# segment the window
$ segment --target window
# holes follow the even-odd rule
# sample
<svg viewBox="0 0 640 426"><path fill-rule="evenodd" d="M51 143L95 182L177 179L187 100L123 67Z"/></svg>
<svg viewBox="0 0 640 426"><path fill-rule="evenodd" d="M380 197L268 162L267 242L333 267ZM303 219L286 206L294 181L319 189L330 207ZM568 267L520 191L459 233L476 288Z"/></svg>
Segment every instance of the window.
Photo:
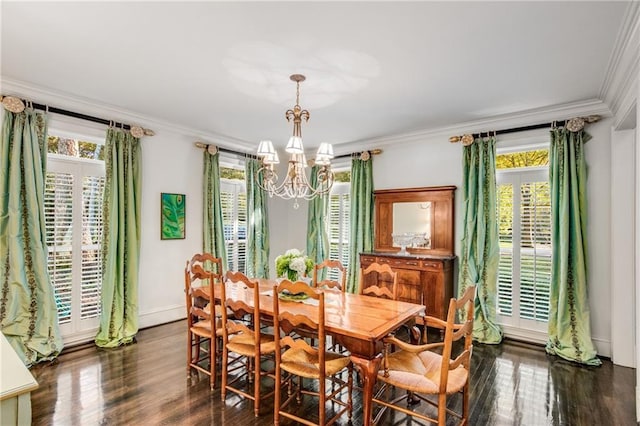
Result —
<svg viewBox="0 0 640 426"><path fill-rule="evenodd" d="M225 245L227 256L227 270L245 272L247 228L246 205L246 188L244 174L243 170L221 167L221 199L224 231Z"/></svg>
<svg viewBox="0 0 640 426"><path fill-rule="evenodd" d="M349 265L349 228L350 224L349 220L350 208L350 171L335 172L335 182L331 190L330 196L329 207L328 233L329 239L329 258L333 260L339 260L346 269ZM336 280L339 279L337 270L330 270L328 278Z"/></svg>
<svg viewBox="0 0 640 426"><path fill-rule="evenodd" d="M527 331L542 332L546 333L549 309L549 295L551 276L551 221L550 188L548 180L548 150L535 150L497 155L498 209L500 257L498 276L498 313L500 322L505 326L514 328L518 334L527 335Z"/></svg>
<svg viewBox="0 0 640 426"><path fill-rule="evenodd" d="M48 140L48 162L45 183L45 210L46 242L48 250L48 266L55 297L61 331L66 341L94 333L99 323L101 298L102 268L101 240L102 234L102 196L104 188L104 162L100 159L103 154L101 145L73 139L50 136Z"/></svg>

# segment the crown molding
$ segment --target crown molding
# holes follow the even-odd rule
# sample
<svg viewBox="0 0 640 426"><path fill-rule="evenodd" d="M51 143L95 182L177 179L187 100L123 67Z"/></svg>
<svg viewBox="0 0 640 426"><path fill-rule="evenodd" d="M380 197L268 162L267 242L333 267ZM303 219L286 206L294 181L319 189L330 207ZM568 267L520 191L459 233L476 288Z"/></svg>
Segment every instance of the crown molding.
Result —
<svg viewBox="0 0 640 426"><path fill-rule="evenodd" d="M628 102L629 96L638 97L634 91L640 71L640 2L632 1L628 6L623 23L620 29L609 61L609 65L601 88L599 96L610 108L614 115L618 115L621 106Z"/></svg>
<svg viewBox="0 0 640 426"><path fill-rule="evenodd" d="M341 155L345 153L383 147L391 145L396 146L426 141L430 139L448 139L450 136L491 131L525 126L548 122L565 120L576 116L599 115L605 117L611 116L611 112L608 106L600 99L592 99L584 101L569 103L494 116L483 119L409 133L351 142L339 145L339 151L335 155Z"/></svg>
<svg viewBox="0 0 640 426"><path fill-rule="evenodd" d="M151 128L158 134L162 131L174 132L183 135L192 136L191 142L198 140L207 141L218 146L236 150L245 150L251 153L255 148L254 144L243 140L198 129L193 129L152 117L119 108L113 105L102 103L92 99L80 97L63 92L21 81L10 79L0 76L0 85L3 95L10 95L40 103L74 111L84 114L107 118L119 122L123 122L140 125L146 128Z"/></svg>

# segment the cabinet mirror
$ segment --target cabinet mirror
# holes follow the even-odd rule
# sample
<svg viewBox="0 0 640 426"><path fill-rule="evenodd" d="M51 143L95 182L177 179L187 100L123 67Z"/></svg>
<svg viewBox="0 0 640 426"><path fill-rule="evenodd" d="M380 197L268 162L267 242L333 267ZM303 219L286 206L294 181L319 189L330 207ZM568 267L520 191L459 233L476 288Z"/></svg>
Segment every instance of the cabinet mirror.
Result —
<svg viewBox="0 0 640 426"><path fill-rule="evenodd" d="M455 186L442 186L437 187L410 188L387 190L379 190L374 192L375 202L375 226L374 231L375 237L374 250L380 252L397 252L401 254L412 254L454 255L453 211Z"/></svg>

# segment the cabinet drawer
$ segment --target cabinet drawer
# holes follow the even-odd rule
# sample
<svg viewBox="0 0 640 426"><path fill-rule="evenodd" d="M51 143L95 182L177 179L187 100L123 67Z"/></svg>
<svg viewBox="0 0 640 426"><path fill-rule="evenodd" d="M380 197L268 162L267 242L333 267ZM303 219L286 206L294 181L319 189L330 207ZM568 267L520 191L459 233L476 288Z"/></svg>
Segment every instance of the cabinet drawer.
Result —
<svg viewBox="0 0 640 426"><path fill-rule="evenodd" d="M428 269L433 269L442 270L443 268L443 263L438 261L428 260L423 260L422 262L423 268Z"/></svg>
<svg viewBox="0 0 640 426"><path fill-rule="evenodd" d="M421 261L416 259L412 259L384 258L378 258L378 262L380 263L384 262L389 264L392 268L407 269L411 269L418 270L422 268Z"/></svg>
<svg viewBox="0 0 640 426"><path fill-rule="evenodd" d="M371 264L372 263L376 262L376 258L372 256L361 256L360 258L361 266L367 266Z"/></svg>

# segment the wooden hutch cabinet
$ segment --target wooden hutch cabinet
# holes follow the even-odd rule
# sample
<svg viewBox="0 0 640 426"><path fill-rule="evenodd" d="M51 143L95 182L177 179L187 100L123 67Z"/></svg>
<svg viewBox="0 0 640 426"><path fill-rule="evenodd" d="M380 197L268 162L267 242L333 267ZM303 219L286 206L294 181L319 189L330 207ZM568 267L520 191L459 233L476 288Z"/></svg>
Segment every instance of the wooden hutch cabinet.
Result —
<svg viewBox="0 0 640 426"><path fill-rule="evenodd" d="M398 273L399 299L403 301L425 304L427 314L446 320L448 302L453 295L454 243L453 215L455 186L414 188L374 191L375 203L374 252L360 253L360 266L365 268L372 263L388 264ZM408 235L418 235L406 250L406 254L400 252L400 247L393 245L393 235Z"/></svg>

